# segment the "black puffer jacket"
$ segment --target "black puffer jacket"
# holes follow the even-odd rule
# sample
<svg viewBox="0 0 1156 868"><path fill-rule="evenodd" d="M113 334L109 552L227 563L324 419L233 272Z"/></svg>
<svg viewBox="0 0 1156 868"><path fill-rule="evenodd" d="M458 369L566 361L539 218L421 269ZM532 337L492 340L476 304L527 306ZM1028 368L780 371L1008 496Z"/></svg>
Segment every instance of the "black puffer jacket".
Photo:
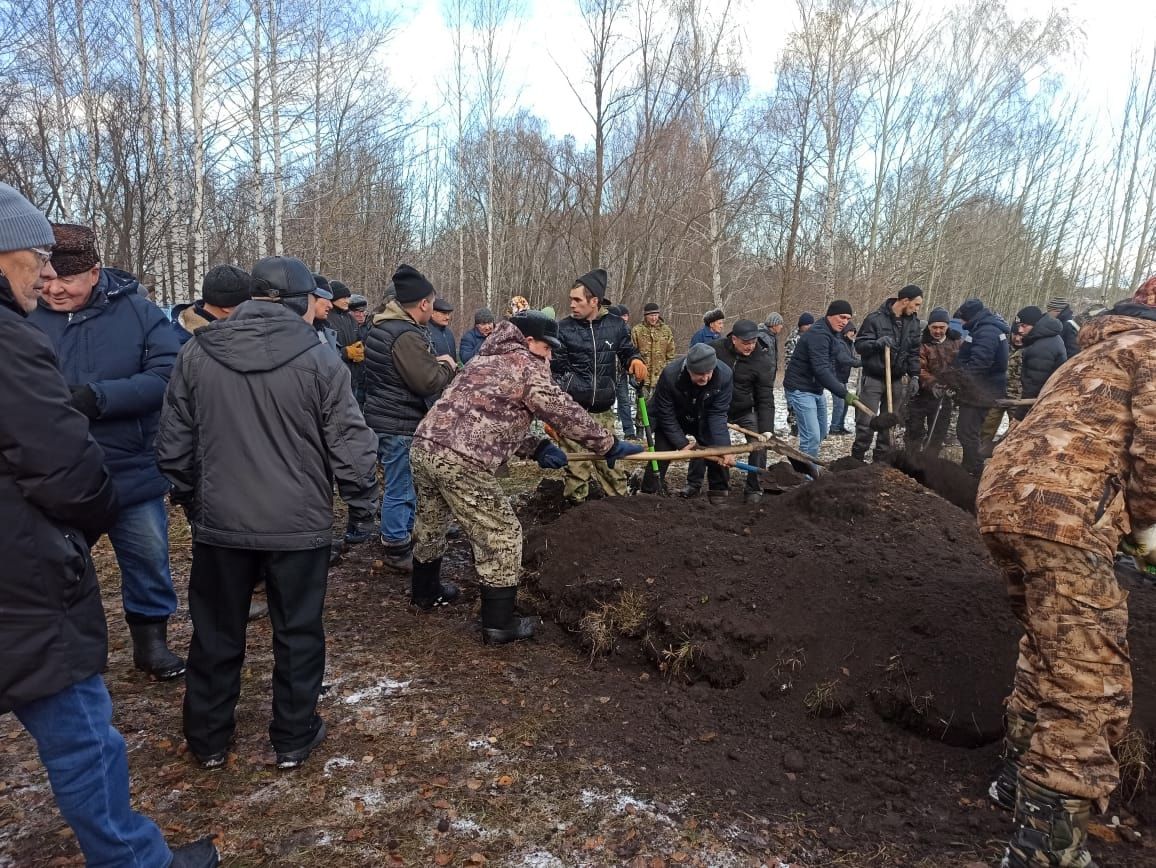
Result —
<svg viewBox="0 0 1156 868"><path fill-rule="evenodd" d="M728 415L729 421L735 421L754 410L759 432L772 431L774 427L774 369L772 365L770 351L760 342L756 342L755 348L749 356L743 356L736 351L731 338L727 336L711 343L719 359L733 371L733 393Z"/></svg>
<svg viewBox="0 0 1156 868"><path fill-rule="evenodd" d="M551 366L553 376L563 390L584 408L593 413L601 412L611 408L615 403L617 367L619 363L625 371L632 360L641 357L631 338L627 325L620 317L608 315L604 309L594 321L578 320L571 316L558 321L558 338L563 348L554 351Z"/></svg>
<svg viewBox="0 0 1156 868"><path fill-rule="evenodd" d="M896 316L892 310L897 298L887 300L865 318L855 340L855 350L861 355L863 372L876 379L884 379L884 338L890 338L894 343L891 353L891 379L898 379L905 374L914 377L919 375L919 349L921 328L918 317L914 315Z"/></svg>
<svg viewBox="0 0 1156 868"><path fill-rule="evenodd" d="M372 517L377 495L376 465L377 439L367 426L352 394L348 373L332 350L318 342L315 331L292 311L274 302L246 301L230 317L198 331L182 351L169 384L156 443L158 465L172 483L172 500L189 508L195 542L228 548L285 551L328 547L332 534L333 477L352 514L363 520Z"/></svg>
<svg viewBox="0 0 1156 868"><path fill-rule="evenodd" d="M1065 327L1061 320L1044 315L1023 339L1023 349L1021 373L1022 398L1033 398L1037 397L1050 376L1068 359L1062 333ZM1020 419L1024 417L1028 408L1021 408L1022 412L1016 412Z"/></svg>
<svg viewBox="0 0 1156 868"><path fill-rule="evenodd" d="M49 339L25 318L6 279L0 276L0 344L5 351L0 371L0 565L0 714L60 691L104 670L107 656L106 623L98 585L86 538L94 539L115 522L117 503L112 481L104 467L102 451L89 436L88 420L69 406L70 392L58 368Z"/></svg>
<svg viewBox="0 0 1156 868"><path fill-rule="evenodd" d="M689 435L694 436L701 446L730 445L729 433L726 425L733 392L733 373L727 365L717 363L711 378L703 387L696 386L685 369L685 357L674 360L665 367L656 385L651 405L654 426L677 448L686 447Z"/></svg>

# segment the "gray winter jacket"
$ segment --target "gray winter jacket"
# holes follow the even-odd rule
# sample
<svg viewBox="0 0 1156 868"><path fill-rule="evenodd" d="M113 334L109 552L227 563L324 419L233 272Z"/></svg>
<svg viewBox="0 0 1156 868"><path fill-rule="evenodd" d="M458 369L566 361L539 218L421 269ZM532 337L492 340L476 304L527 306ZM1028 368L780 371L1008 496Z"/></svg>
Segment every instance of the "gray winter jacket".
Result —
<svg viewBox="0 0 1156 868"><path fill-rule="evenodd" d="M354 520L372 520L377 495L376 466L377 438L367 426L350 389L349 373L334 352L318 342L316 331L293 312L274 302L246 301L228 318L201 329L182 349L168 387L156 442L158 465L172 483L172 500L189 509L194 541L220 547L260 550L303 550L328 546L333 533L332 488L334 475Z"/></svg>

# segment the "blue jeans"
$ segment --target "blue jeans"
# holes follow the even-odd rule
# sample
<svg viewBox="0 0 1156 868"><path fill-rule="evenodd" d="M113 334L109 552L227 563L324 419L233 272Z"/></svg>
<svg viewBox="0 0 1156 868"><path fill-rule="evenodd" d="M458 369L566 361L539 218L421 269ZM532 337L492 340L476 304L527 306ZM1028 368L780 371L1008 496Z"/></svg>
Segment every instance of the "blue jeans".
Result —
<svg viewBox="0 0 1156 868"><path fill-rule="evenodd" d="M61 814L73 830L89 868L161 868L170 864L173 857L157 825L130 807L128 764L124 740L111 723L112 703L100 674L92 676L59 692L13 709L17 718L35 740Z"/></svg>
<svg viewBox="0 0 1156 868"><path fill-rule="evenodd" d="M827 434L827 406L823 393L816 394L797 390L788 390L786 394L788 405L794 410L799 433L799 449L814 458L818 458L820 444Z"/></svg>
<svg viewBox="0 0 1156 868"><path fill-rule="evenodd" d="M164 497L123 508L113 528L108 531L108 536L114 550L122 578L122 599L126 618L130 623L168 619L175 611L178 603L170 571L168 537L168 521Z"/></svg>
<svg viewBox="0 0 1156 868"><path fill-rule="evenodd" d="M383 483L380 531L385 544L402 545L410 540L414 524L416 509L416 497L410 461L411 436L379 434L378 457L383 469Z"/></svg>
<svg viewBox="0 0 1156 868"><path fill-rule="evenodd" d="M637 435L634 419L634 407L631 398L631 389L629 381L626 375L622 375L617 379L616 390L617 414L625 437L633 437Z"/></svg>
<svg viewBox="0 0 1156 868"><path fill-rule="evenodd" d="M848 407L845 401L842 397L832 395L832 410L830 428L844 430L846 430L845 420Z"/></svg>

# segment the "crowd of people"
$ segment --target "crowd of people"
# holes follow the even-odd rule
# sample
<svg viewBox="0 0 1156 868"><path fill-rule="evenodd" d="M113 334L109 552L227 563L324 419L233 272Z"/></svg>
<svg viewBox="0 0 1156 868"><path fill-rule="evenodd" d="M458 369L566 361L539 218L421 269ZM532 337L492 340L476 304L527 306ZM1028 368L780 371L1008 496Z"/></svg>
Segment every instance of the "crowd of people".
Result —
<svg viewBox="0 0 1156 868"><path fill-rule="evenodd" d="M442 576L442 560L455 524L472 548L479 582L481 641L499 645L532 637L537 623L516 608L523 532L496 476L512 456L564 473L568 500L630 494L624 463L642 462L641 492L665 494L668 460L646 461L642 439L662 454L729 446L733 430L746 432L751 456L742 499L759 503L767 451L760 432L774 432L782 314L733 321L711 309L684 354L653 301L631 329L629 308L608 302L606 270L594 269L573 280L564 318L514 297L504 318L480 308L458 343L451 325L456 310L419 270L400 264L378 306L288 255L262 258L249 270L222 264L205 274L199 299L166 315L146 298L134 276L102 264L92 227L50 222L12 187L0 184L0 330L9 363L0 370L0 508L4 516L0 612L20 612L0 630L0 713L12 711L35 739L60 807L91 865L213 866L219 858L210 838L172 850L154 822L131 810L124 742L111 723L111 701L101 675L107 658L107 628L90 547L106 534L118 562L134 667L159 682L185 678L182 724L191 757L205 770L224 768L232 740L253 591L265 586L274 652L270 738L280 770L299 768L327 735L317 708L325 662L324 609L328 568L343 547L379 541L384 565L408 574L413 607L425 613L459 600L460 590ZM855 326L850 302L835 299L819 318L804 312L784 343L783 388L802 452L816 459L827 435L846 432L846 413L856 408L852 456L883 460L895 450L891 427L873 421L883 410L906 421L906 448L939 452L955 412L965 468L980 476L979 529L1006 575L1012 606L1025 631L1008 711L1004 761L991 795L1018 818L1004 865L1093 865L1085 847L1087 818L1119 782L1111 748L1122 735L1131 705L1125 598L1111 571L1117 549L1156 561L1156 508L1147 449L1156 427L1150 368L1156 345L1155 277L1129 299L1079 329L1064 298L1021 309L1009 324L977 298L920 319L924 291L905 285ZM186 661L169 646L168 625L178 606L169 561L168 506L181 510L193 533L188 605L193 631ZM718 449L690 462L682 495L726 503L735 456ZM344 533L334 534L334 485L348 512ZM992 443L1006 411L1010 429L992 456ZM1055 631L1057 617L1079 629Z"/></svg>

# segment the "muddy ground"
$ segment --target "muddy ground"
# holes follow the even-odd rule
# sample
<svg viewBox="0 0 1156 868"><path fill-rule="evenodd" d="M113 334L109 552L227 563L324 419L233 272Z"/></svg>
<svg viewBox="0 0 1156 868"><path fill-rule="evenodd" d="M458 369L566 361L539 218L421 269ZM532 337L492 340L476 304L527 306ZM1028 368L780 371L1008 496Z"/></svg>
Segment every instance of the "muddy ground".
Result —
<svg viewBox="0 0 1156 868"><path fill-rule="evenodd" d="M202 772L188 761L180 731L180 685L151 684L132 669L111 552L97 549L113 641L107 679L129 750L135 801L177 842L216 832L227 865L630 865L967 866L994 864L1010 819L987 805L984 790L998 753L999 703L1010 681L1016 631L969 516L891 469L867 467L767 498L760 507L638 497L560 511L550 483L527 504L528 601L547 618L538 640L497 649L483 648L476 629L476 581L465 542L453 543L446 573L467 587L465 603L428 615L405 605L406 578L381 569L372 543L358 548L331 572L327 622L329 652L323 708L331 736L303 769L278 774L266 736L271 658L268 622L251 624L235 752L223 772ZM72 835L60 820L30 741L9 716L0 719L0 866L81 865ZM1156 592L1139 582L1131 599L1138 727L1156 730L1150 667L1156 647ZM1130 807L1112 811L1142 831L1139 845L1099 827L1096 853L1105 865L1138 866L1156 863L1149 839L1156 808L1143 793ZM187 530L173 521L174 569L181 592L187 579ZM529 489L541 478L535 469L515 468L512 489ZM183 608L172 628L175 646L186 647L190 630ZM780 469L774 483L784 489L792 479Z"/></svg>

